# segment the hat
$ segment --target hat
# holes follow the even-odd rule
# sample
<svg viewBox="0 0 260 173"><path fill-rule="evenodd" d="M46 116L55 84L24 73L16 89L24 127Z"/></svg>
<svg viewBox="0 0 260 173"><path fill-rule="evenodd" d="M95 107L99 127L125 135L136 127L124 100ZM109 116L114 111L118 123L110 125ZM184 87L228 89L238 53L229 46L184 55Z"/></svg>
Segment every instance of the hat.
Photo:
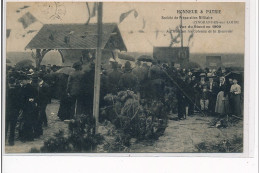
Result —
<svg viewBox="0 0 260 173"><path fill-rule="evenodd" d="M109 60L109 62L116 62L114 58L111 57Z"/></svg>
<svg viewBox="0 0 260 173"><path fill-rule="evenodd" d="M125 70L131 70L131 64L128 60L125 64L125 68L124 66Z"/></svg>
<svg viewBox="0 0 260 173"><path fill-rule="evenodd" d="M202 73L201 72L200 77L205 77L206 75L206 73Z"/></svg>
<svg viewBox="0 0 260 173"><path fill-rule="evenodd" d="M213 76L213 74L211 73L207 73L207 77L210 78L214 77Z"/></svg>
<svg viewBox="0 0 260 173"><path fill-rule="evenodd" d="M80 62L75 62L72 67L75 69L79 69L82 65L82 63Z"/></svg>

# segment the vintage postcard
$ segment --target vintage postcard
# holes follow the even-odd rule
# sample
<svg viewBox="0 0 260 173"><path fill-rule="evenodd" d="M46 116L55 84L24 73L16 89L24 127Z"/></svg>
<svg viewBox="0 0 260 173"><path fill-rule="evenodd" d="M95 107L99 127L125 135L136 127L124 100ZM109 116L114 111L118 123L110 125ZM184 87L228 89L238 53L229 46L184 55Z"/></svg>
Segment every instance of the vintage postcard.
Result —
<svg viewBox="0 0 260 173"><path fill-rule="evenodd" d="M4 35L5 39L4 78L4 124L3 133L5 154L84 153L237 153L244 154L248 149L248 131L245 122L248 116L248 107L245 103L246 94L245 55L245 2L53 2L6 2Z"/></svg>

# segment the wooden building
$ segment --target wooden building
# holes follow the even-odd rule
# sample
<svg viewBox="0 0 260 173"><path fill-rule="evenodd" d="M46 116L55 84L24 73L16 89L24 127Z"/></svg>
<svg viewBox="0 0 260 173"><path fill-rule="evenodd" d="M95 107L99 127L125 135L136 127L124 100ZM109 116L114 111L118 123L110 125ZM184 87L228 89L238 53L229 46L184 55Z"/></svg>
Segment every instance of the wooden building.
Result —
<svg viewBox="0 0 260 173"><path fill-rule="evenodd" d="M154 59L160 60L161 62L166 63L171 63L180 64L180 66L185 63L189 62L189 47L154 47L153 50L153 55Z"/></svg>
<svg viewBox="0 0 260 173"><path fill-rule="evenodd" d="M39 67L44 56L47 52L54 50L58 50L61 55L63 63L67 66L71 65L75 62L79 61L81 57L85 55L89 52L95 54L97 46L97 36L98 38L97 24L45 24L36 35L28 44L25 49L36 50L36 67ZM106 60L113 56L112 51L117 50L123 51L127 51L126 47L117 24L113 23L104 23L102 26L103 30L102 39L102 59Z"/></svg>

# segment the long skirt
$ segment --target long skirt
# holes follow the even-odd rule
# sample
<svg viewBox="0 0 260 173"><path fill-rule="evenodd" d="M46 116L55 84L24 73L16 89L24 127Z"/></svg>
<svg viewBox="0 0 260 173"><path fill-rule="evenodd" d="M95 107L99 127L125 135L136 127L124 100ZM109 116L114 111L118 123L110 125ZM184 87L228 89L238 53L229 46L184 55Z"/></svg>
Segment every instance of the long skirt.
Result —
<svg viewBox="0 0 260 173"><path fill-rule="evenodd" d="M74 100L71 98L67 96L63 96L65 97L62 97L60 101L60 105L58 113L58 117L62 120L70 119L73 118L75 111L75 107L74 108L73 104L75 105L75 100Z"/></svg>
<svg viewBox="0 0 260 173"><path fill-rule="evenodd" d="M220 91L217 96L216 104L215 108L215 112L221 114L228 114L229 112L229 103L228 96L224 97L224 92L222 91Z"/></svg>
<svg viewBox="0 0 260 173"><path fill-rule="evenodd" d="M39 113L35 103L28 102L30 103L26 103L26 105L24 109L23 110L22 119L19 125L19 136L22 141L29 141L33 140L36 135L37 137L42 134L42 127L40 123L39 122Z"/></svg>
<svg viewBox="0 0 260 173"><path fill-rule="evenodd" d="M232 103L233 103L232 107L232 111L234 115L240 116L241 114L241 103L240 94L236 95L232 95Z"/></svg>

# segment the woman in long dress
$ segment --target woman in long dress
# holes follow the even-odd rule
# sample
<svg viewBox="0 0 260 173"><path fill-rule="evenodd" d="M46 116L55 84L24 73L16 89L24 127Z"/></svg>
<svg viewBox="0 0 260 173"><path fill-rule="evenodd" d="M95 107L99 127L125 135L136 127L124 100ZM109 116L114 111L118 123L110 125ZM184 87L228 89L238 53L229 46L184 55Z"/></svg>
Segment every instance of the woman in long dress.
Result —
<svg viewBox="0 0 260 173"><path fill-rule="evenodd" d="M215 112L221 115L222 116L227 115L229 112L229 101L228 97L229 89L225 81L225 77L220 77L219 91L217 97L215 109Z"/></svg>
<svg viewBox="0 0 260 173"><path fill-rule="evenodd" d="M230 89L231 95L231 99L233 104L232 105L232 111L234 115L239 116L241 115L241 100L240 102L241 98L240 100L241 96L240 98L241 94L241 89L240 85L237 84L238 80L237 82L237 79L233 79L233 84Z"/></svg>

